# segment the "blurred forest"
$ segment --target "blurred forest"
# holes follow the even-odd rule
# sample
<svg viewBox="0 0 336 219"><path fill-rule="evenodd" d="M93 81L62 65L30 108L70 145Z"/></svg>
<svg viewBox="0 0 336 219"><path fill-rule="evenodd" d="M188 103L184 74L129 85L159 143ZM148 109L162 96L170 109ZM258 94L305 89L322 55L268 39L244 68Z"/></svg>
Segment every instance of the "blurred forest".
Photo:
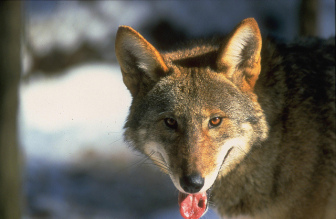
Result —
<svg viewBox="0 0 336 219"><path fill-rule="evenodd" d="M228 0L224 1L198 1L193 3L186 1L115 1L111 2L105 1L74 1L70 2L62 1L49 2L45 1L25 1L25 17L26 25L24 41L24 52L26 60L26 73L41 72L48 74L56 74L69 67L80 63L96 61L115 62L116 58L114 54L114 38L119 25L128 25L134 28L159 49L166 50L182 41L194 38L226 34L238 23L245 18L253 17L257 20L263 34L274 36L286 40L291 40L300 36L310 36L329 37L335 34L335 27L334 11L335 4L333 0L299 0L269 1L265 0L253 1L242 0L238 1Z"/></svg>

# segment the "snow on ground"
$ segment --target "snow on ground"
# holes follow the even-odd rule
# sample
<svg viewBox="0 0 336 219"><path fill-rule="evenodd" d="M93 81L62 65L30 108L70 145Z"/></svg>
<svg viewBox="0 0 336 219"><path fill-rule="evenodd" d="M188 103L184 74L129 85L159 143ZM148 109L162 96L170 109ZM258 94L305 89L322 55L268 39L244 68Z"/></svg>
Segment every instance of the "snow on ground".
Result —
<svg viewBox="0 0 336 219"><path fill-rule="evenodd" d="M99 64L93 64L73 68L58 78L41 78L28 83L22 84L20 94L20 128L21 142L28 158L44 158L56 161L69 161L82 152L91 148L102 154L109 153L116 153L127 149L122 138L122 128L127 115L131 99L130 95L123 83L119 67L115 65Z"/></svg>

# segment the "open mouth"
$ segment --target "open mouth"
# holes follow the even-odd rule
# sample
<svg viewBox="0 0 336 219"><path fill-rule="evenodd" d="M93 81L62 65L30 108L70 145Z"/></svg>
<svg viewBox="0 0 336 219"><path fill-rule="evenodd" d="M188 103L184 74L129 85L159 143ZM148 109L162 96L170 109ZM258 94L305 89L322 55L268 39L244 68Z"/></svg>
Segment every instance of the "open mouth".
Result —
<svg viewBox="0 0 336 219"><path fill-rule="evenodd" d="M192 194L187 194L180 192L179 191L178 199L178 203L180 208L180 212L183 218L188 219L197 219L201 217L201 216L205 214L208 208L208 194L207 194L209 190L208 191Z"/></svg>
<svg viewBox="0 0 336 219"><path fill-rule="evenodd" d="M180 191L178 195L178 201L180 212L183 218L188 219L198 219L204 215L207 212L208 208L210 193L212 186L210 188L203 192L193 193L185 193ZM163 166L169 166L166 161L165 157L161 152L157 151L153 152L148 154L154 155L153 154L156 152L158 153L161 163L166 164ZM227 152L224 157L221 165L219 169L222 167L226 159L233 148L232 146ZM168 174L171 176L172 180L176 186L173 175Z"/></svg>
<svg viewBox="0 0 336 219"><path fill-rule="evenodd" d="M182 193L184 192L179 192L178 198L178 202L180 210L180 212L183 218L188 219L198 219L204 215L208 209L208 199L210 196L210 192L211 188L206 191L197 193L190 194ZM231 147L227 152L223 160L222 165L223 165L230 152L232 151L233 147Z"/></svg>

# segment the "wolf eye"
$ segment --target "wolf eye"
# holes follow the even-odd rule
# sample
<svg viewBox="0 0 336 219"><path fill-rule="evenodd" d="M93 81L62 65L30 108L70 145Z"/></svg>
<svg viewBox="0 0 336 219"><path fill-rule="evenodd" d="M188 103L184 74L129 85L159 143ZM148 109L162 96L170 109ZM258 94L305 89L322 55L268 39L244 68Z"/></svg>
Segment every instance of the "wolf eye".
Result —
<svg viewBox="0 0 336 219"><path fill-rule="evenodd" d="M171 128L172 129L176 129L177 127L177 121L175 119L171 118L167 118L165 119L164 120L164 121L167 127Z"/></svg>
<svg viewBox="0 0 336 219"><path fill-rule="evenodd" d="M209 124L209 128L213 128L219 126L221 124L222 120L222 118L220 117L215 117L211 119L210 118Z"/></svg>

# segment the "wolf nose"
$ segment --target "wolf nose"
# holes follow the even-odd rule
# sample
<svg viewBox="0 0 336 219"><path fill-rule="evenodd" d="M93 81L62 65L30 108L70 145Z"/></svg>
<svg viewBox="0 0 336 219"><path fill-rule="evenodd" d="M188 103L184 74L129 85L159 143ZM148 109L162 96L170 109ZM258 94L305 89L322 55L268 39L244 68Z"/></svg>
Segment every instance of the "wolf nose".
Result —
<svg viewBox="0 0 336 219"><path fill-rule="evenodd" d="M186 175L188 176L182 176L180 179L180 184L182 188L183 188L185 192L190 193L196 193L200 191L204 184L204 178L201 177L201 175L196 173L197 174Z"/></svg>

